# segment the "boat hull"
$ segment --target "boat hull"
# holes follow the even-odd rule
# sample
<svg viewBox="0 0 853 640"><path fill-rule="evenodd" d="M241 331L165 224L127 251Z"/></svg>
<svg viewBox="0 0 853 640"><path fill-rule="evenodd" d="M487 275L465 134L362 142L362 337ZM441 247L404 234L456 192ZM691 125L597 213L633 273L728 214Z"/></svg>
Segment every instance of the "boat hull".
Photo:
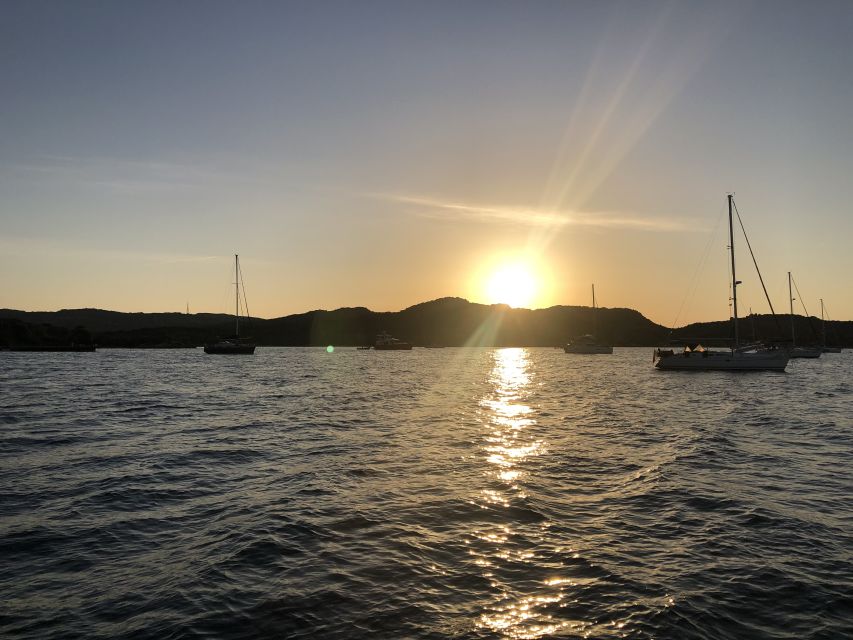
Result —
<svg viewBox="0 0 853 640"><path fill-rule="evenodd" d="M825 347L822 349L823 353L840 353L842 352L842 348L840 347Z"/></svg>
<svg viewBox="0 0 853 640"><path fill-rule="evenodd" d="M583 344L577 345L570 344L563 347L564 352L568 354L613 354L613 347L608 345L588 345Z"/></svg>
<svg viewBox="0 0 853 640"><path fill-rule="evenodd" d="M255 345L240 345L218 344L209 344L204 346L204 351L206 354L223 355L253 355L255 350Z"/></svg>
<svg viewBox="0 0 853 640"><path fill-rule="evenodd" d="M789 361L788 353L782 350L765 352L697 352L677 353L659 356L655 363L655 367L662 370L726 371L784 371Z"/></svg>
<svg viewBox="0 0 853 640"><path fill-rule="evenodd" d="M824 350L818 347L813 348L805 347L797 347L790 350L789 354L791 358L819 358Z"/></svg>

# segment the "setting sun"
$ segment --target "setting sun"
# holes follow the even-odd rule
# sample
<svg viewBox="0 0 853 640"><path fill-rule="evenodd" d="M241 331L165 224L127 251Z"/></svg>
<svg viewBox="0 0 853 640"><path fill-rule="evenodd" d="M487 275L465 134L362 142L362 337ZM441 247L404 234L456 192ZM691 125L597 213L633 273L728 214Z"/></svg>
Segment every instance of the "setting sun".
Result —
<svg viewBox="0 0 853 640"><path fill-rule="evenodd" d="M497 303L506 304L512 307L529 307L534 302L539 289L537 279L531 269L523 263L512 263L501 266L491 274L486 283L485 292L489 303Z"/></svg>

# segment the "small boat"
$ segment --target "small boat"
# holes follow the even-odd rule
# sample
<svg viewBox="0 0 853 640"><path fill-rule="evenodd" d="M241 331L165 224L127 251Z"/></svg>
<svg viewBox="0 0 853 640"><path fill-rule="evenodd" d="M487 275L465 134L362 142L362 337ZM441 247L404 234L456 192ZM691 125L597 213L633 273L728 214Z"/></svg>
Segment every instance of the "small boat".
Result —
<svg viewBox="0 0 853 640"><path fill-rule="evenodd" d="M753 345L741 346L739 342L737 306L737 286L741 282L736 279L733 216L733 196L728 194L728 213L731 263L733 315L733 341L730 350L710 350L698 345L685 347L682 351L656 349L653 355L654 367L663 370L726 371L784 371L789 361L789 351L772 346Z"/></svg>
<svg viewBox="0 0 853 640"><path fill-rule="evenodd" d="M587 334L573 340L562 348L566 354L613 354L613 346L600 343L593 334ZM592 297L593 319L594 330L597 329L597 311L594 284L592 286Z"/></svg>
<svg viewBox="0 0 853 640"><path fill-rule="evenodd" d="M253 354L257 345L249 339L241 338L239 334L240 302L240 283L242 279L239 263L239 257L235 254L235 281L236 291L235 314L235 334L221 339L214 343L209 343L204 345L204 352L208 354L231 355L249 355Z"/></svg>
<svg viewBox="0 0 853 640"><path fill-rule="evenodd" d="M374 349L379 350L411 350L412 346L411 344L393 337L386 332L379 333L374 344Z"/></svg>
<svg viewBox="0 0 853 640"><path fill-rule="evenodd" d="M609 345L600 344L593 335L584 335L574 340L563 347L564 353L579 354L613 354L613 347Z"/></svg>
<svg viewBox="0 0 853 640"><path fill-rule="evenodd" d="M816 347L801 346L797 347L792 347L789 351L791 358L806 359L810 359L819 358L823 352L822 347Z"/></svg>
<svg viewBox="0 0 853 640"><path fill-rule="evenodd" d="M821 305L821 312L822 334L822 353L842 353L842 347L831 346L827 346L826 341L826 322L825 315L824 302L822 298L820 299Z"/></svg>
<svg viewBox="0 0 853 640"><path fill-rule="evenodd" d="M365 346L359 346L358 345L357 350L369 350L373 347L369 345Z"/></svg>
<svg viewBox="0 0 853 640"><path fill-rule="evenodd" d="M208 343L204 345L204 352L208 354L233 355L253 355L256 347L254 343L241 339L236 335L220 339L220 340L214 343Z"/></svg>
<svg viewBox="0 0 853 640"><path fill-rule="evenodd" d="M794 298L792 294L792 277L791 272L788 272L789 296L791 327L791 346L789 350L791 358L796 358L800 359L805 358L819 358L823 351L821 347L815 346L797 346L794 321L795 318L793 310L793 304ZM808 312L806 312L808 319Z"/></svg>

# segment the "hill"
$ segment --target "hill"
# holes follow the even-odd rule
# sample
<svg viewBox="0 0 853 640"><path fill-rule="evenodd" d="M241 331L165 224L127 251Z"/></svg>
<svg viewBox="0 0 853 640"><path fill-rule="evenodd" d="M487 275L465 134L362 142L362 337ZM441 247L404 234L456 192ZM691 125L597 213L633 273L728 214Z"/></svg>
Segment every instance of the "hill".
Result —
<svg viewBox="0 0 853 640"><path fill-rule="evenodd" d="M534 310L511 308L505 305L484 305L457 298L442 298L418 304L397 312L377 312L361 307L311 311L273 319L252 318L241 322L241 328L260 345L275 346L349 346L371 344L377 332L384 331L420 346L559 346L584 333L595 333L603 340L617 346L653 346L676 342L726 343L732 330L730 320L692 324L672 331L651 321L635 310L622 308L600 308L595 314L589 306L559 306ZM233 332L233 317L223 314L125 313L93 309L62 310L55 312L30 312L2 309L0 313L0 346L60 344L74 336L79 343L87 335L101 347L194 347ZM742 338L771 338L786 336L787 317L780 318L779 327L771 316L751 316L740 321L739 328ZM853 345L853 322L828 322L829 343ZM817 320L797 316L797 333L809 342L810 325L818 327Z"/></svg>

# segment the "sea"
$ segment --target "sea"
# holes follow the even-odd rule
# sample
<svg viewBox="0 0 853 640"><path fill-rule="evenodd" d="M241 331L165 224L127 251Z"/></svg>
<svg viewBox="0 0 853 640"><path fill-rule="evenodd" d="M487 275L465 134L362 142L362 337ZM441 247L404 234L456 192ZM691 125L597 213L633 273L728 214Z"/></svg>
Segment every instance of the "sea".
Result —
<svg viewBox="0 0 853 640"><path fill-rule="evenodd" d="M617 348L613 355L568 355L557 349L417 348L409 352L359 351L353 348L258 348L254 356L208 356L200 350L100 350L94 353L0 353L0 637L40 639L448 638L853 639L853 353L828 354L817 360L793 360L785 373L665 372L652 368L652 349Z"/></svg>

